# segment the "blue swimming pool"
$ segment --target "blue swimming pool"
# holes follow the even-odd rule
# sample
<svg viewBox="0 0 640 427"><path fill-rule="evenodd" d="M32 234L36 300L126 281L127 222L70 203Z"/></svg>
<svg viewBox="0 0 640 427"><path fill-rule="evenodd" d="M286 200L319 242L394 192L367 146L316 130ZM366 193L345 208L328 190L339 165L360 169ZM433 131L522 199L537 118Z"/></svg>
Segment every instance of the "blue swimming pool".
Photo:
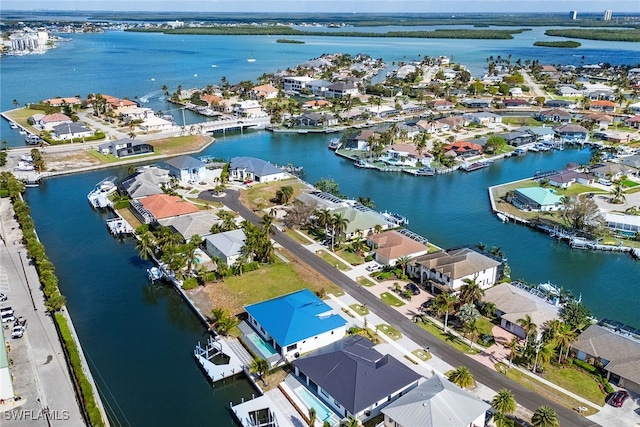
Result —
<svg viewBox="0 0 640 427"><path fill-rule="evenodd" d="M264 359L268 359L273 356L278 354L273 348L270 344L266 343L258 334L254 333L246 334L246 338L249 339L259 352L261 352Z"/></svg>
<svg viewBox="0 0 640 427"><path fill-rule="evenodd" d="M315 409L317 418L323 422L329 420L334 414L331 410L314 395L310 391L303 387L297 387L294 391L297 396L310 408L312 407ZM333 421L339 421L334 415Z"/></svg>

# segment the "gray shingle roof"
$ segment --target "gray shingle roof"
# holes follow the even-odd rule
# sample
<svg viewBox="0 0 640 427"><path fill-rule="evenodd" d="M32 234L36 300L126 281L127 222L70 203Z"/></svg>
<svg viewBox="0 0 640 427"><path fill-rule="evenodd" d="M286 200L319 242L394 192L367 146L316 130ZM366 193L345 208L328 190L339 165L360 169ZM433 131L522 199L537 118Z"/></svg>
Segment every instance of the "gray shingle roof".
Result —
<svg viewBox="0 0 640 427"><path fill-rule="evenodd" d="M428 427L466 427L489 410L490 405L455 385L439 375L434 375L428 380L384 408L382 412L394 421L400 427L411 427L415 426Z"/></svg>
<svg viewBox="0 0 640 427"><path fill-rule="evenodd" d="M215 247L228 258L228 257L236 255L240 253L246 239L244 232L240 229L239 229L229 231L212 235L206 236L205 240L210 242Z"/></svg>
<svg viewBox="0 0 640 427"><path fill-rule="evenodd" d="M356 414L388 396L393 394L415 382L420 378L418 374L390 355L383 355L373 348L373 343L361 336L345 338L337 343L337 350L321 350L293 362L295 366L334 398L352 414Z"/></svg>
<svg viewBox="0 0 640 427"><path fill-rule="evenodd" d="M161 225L165 226L172 227L178 232L187 240L197 234L201 236L210 234L210 230L212 225L220 222L218 216L212 213L202 212L163 219L159 221Z"/></svg>
<svg viewBox="0 0 640 427"><path fill-rule="evenodd" d="M76 123L62 123L53 127L53 132L57 135L63 135L79 133L86 132L90 131L90 129Z"/></svg>
<svg viewBox="0 0 640 427"><path fill-rule="evenodd" d="M231 159L230 166L230 170L245 169L259 177L282 173L284 172L282 170L261 159L250 157L246 157L235 157Z"/></svg>
<svg viewBox="0 0 640 427"><path fill-rule="evenodd" d="M126 190L130 197L134 199L163 193L160 185L170 183L169 172L167 169L163 169L156 167L149 167L121 183L122 187Z"/></svg>
<svg viewBox="0 0 640 427"><path fill-rule="evenodd" d="M188 169L198 169L202 167L206 166L206 164L200 160L197 159L190 156L181 156L171 159L165 160L165 163L179 170Z"/></svg>

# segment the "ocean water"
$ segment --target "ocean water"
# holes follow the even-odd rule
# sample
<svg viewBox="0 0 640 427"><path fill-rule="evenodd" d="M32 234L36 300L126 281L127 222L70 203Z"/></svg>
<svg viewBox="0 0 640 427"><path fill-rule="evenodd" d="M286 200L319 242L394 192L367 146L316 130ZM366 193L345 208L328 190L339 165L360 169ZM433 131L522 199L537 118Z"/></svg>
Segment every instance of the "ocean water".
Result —
<svg viewBox="0 0 640 427"><path fill-rule="evenodd" d="M174 291L147 284L146 273L149 264L138 259L132 242L120 242L110 237L104 224L105 215L91 211L85 197L95 184L108 175L125 176L124 168L61 177L45 181L41 187L26 192L38 232L57 268L61 289L68 299L68 306L114 425L158 425L197 424L234 425L227 404L249 397L254 391L245 380L233 380L211 386L197 366L192 352L196 342L205 340L207 332ZM639 44L583 41L580 49L548 49L532 47L533 41L544 37L544 28L535 28L508 41L480 40L435 40L305 37L306 44L277 44L274 37L180 36L118 32L64 35L72 40L45 54L0 59L2 70L0 108L7 111L15 100L21 104L57 96L87 95L92 92L148 100L147 106L166 111L171 108L162 97L161 85L187 88L219 83L223 75L233 82L256 78L263 73L281 70L328 52L365 53L390 62L445 54L468 66L474 75L480 75L489 55L538 60L544 63L581 63L583 54L586 62L640 63ZM203 154L229 159L237 155L257 156L278 164L291 163L305 168L307 181L314 182L323 177L335 179L349 197L366 196L374 200L378 209L403 213L410 221L409 227L442 247L479 243L503 248L515 277L534 282L551 281L580 295L597 317L611 317L640 327L637 300L640 264L627 255L572 250L545 235L517 225L501 223L489 210L487 187L531 175L536 171L562 167L569 162L586 163L590 155L587 149L535 154L495 163L488 168L468 174L459 173L428 178L361 170L327 149L328 135L284 135L265 132L250 132L218 138ZM12 146L23 145L21 137L2 120L0 134ZM256 57L256 62L247 63L248 56Z"/></svg>

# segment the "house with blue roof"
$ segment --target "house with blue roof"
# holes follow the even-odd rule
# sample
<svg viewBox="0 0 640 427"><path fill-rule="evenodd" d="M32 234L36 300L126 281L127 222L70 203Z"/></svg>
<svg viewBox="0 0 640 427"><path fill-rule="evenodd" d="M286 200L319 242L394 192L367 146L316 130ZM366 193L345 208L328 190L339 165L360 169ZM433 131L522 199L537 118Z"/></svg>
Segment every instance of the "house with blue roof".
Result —
<svg viewBox="0 0 640 427"><path fill-rule="evenodd" d="M282 180L288 176L283 170L261 159L243 156L231 158L229 172L230 179L238 181L245 181L268 182Z"/></svg>
<svg viewBox="0 0 640 427"><path fill-rule="evenodd" d="M557 195L553 189L549 189L538 187L532 187L526 188L515 189L512 204L521 210L536 211L550 211L559 210L562 206L562 197Z"/></svg>
<svg viewBox="0 0 640 427"><path fill-rule="evenodd" d="M329 306L308 289L303 290L244 307L248 314L248 322L264 341L269 344L285 359L291 360L300 356L300 354L312 351L337 341L344 337L346 332L346 321Z"/></svg>

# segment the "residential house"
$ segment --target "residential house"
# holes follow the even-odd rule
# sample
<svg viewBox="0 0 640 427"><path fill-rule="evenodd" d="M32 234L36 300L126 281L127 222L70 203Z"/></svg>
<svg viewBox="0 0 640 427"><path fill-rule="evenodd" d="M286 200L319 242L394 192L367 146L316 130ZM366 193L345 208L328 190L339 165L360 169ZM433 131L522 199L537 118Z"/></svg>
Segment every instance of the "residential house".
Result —
<svg viewBox="0 0 640 427"><path fill-rule="evenodd" d="M158 117L154 115L147 115L147 116L142 123L137 126L144 131L152 131L167 130L172 128L175 126L174 122Z"/></svg>
<svg viewBox="0 0 640 427"><path fill-rule="evenodd" d="M70 122L66 123L61 123L53 126L52 131L52 138L59 140L70 140L76 138L83 138L88 137L94 135L94 131L88 128L77 123Z"/></svg>
<svg viewBox="0 0 640 427"><path fill-rule="evenodd" d="M443 124L449 125L449 130L456 130L467 125L468 125L469 121L465 117L461 116L451 116L442 118L436 120L436 122Z"/></svg>
<svg viewBox="0 0 640 427"><path fill-rule="evenodd" d="M528 108L531 106L529 102L527 100L519 98L506 98L502 100L502 104L504 108Z"/></svg>
<svg viewBox="0 0 640 427"><path fill-rule="evenodd" d="M509 95L514 98L521 98L525 96L521 88L519 87L513 87L509 89Z"/></svg>
<svg viewBox="0 0 640 427"><path fill-rule="evenodd" d="M305 109L310 109L315 110L329 107L332 104L328 101L323 99L316 99L314 100L306 101L303 105L304 110Z"/></svg>
<svg viewBox="0 0 640 427"><path fill-rule="evenodd" d="M426 132L432 134L430 133L445 132L451 128L448 124L437 121L431 121L422 119L415 124Z"/></svg>
<svg viewBox="0 0 640 427"><path fill-rule="evenodd" d="M133 139L120 139L118 140L109 142L98 146L98 151L102 154L110 154L116 157L120 158L151 153L154 153L154 148L151 144L141 141L137 141Z"/></svg>
<svg viewBox="0 0 640 427"><path fill-rule="evenodd" d="M445 99L438 99L433 101L429 104L432 109L439 111L443 111L452 110L455 106L455 104Z"/></svg>
<svg viewBox="0 0 640 427"><path fill-rule="evenodd" d="M359 94L359 90L353 83L349 82L339 82L328 87L324 95L328 98L341 98L347 96L355 96Z"/></svg>
<svg viewBox="0 0 640 427"><path fill-rule="evenodd" d="M484 426L491 405L454 384L437 373L381 410L384 415L383 427L440 427L444 426L451 427L479 427Z"/></svg>
<svg viewBox="0 0 640 427"><path fill-rule="evenodd" d="M263 117L267 114L262 110L260 103L256 100L245 100L236 102L233 106L233 113L239 116L252 118L259 117Z"/></svg>
<svg viewBox="0 0 640 427"><path fill-rule="evenodd" d="M55 107L70 106L81 105L82 101L76 97L60 97L48 99L43 101L43 103Z"/></svg>
<svg viewBox="0 0 640 427"><path fill-rule="evenodd" d="M515 129L515 132L527 133L535 137L535 141L539 141L548 142L553 141L555 137L555 131L550 127L546 127L544 124L542 127L538 126L525 126Z"/></svg>
<svg viewBox="0 0 640 427"><path fill-rule="evenodd" d="M145 108L133 107L128 109L121 112L119 117L124 121L128 123L132 121L136 121L138 120L142 121L147 118L155 115L151 108Z"/></svg>
<svg viewBox="0 0 640 427"><path fill-rule="evenodd" d="M548 108L558 108L573 109L576 107L576 103L572 101L567 100L555 99L546 100L544 106Z"/></svg>
<svg viewBox="0 0 640 427"><path fill-rule="evenodd" d="M212 94L201 94L200 99L205 102L206 102L208 107L212 107L217 106L224 100L224 98L218 95Z"/></svg>
<svg viewBox="0 0 640 427"><path fill-rule="evenodd" d="M376 133L375 131L367 129L361 131L357 134L350 138L346 141L345 148L353 149L358 150L367 150L369 146L369 138L373 137Z"/></svg>
<svg viewBox="0 0 640 427"><path fill-rule="evenodd" d="M630 170L628 171L628 175L634 175L638 176L638 169L640 169L640 154L637 154L629 156L623 157L619 160L619 163L634 169L636 170Z"/></svg>
<svg viewBox="0 0 640 427"><path fill-rule="evenodd" d="M549 184L555 187L560 188L569 188L572 184L577 183L585 185L590 185L594 183L594 178L584 173L578 172L571 170L561 170L556 173L552 175L546 176L545 179L548 180Z"/></svg>
<svg viewBox="0 0 640 427"><path fill-rule="evenodd" d="M302 290L244 307L249 317L247 321L265 342L272 346L279 355L289 361L298 358L301 354L313 351L341 340L345 336L347 322L333 309L307 288Z"/></svg>
<svg viewBox="0 0 640 427"><path fill-rule="evenodd" d="M320 127L333 126L338 124L339 122L337 118L334 114L330 113L325 113L309 112L303 114L296 118L296 126L307 127Z"/></svg>
<svg viewBox="0 0 640 427"><path fill-rule="evenodd" d="M538 187L516 188L511 203L519 209L530 211L553 211L561 209L562 205L562 198L556 194L554 190Z"/></svg>
<svg viewBox="0 0 640 427"><path fill-rule="evenodd" d="M595 165L591 168L591 173L597 177L607 179L613 181L617 181L621 179L625 176L631 175L631 176L639 174L637 168L620 163L615 163L607 162L603 164Z"/></svg>
<svg viewBox="0 0 640 427"><path fill-rule="evenodd" d="M560 86L557 91L559 96L568 97L578 97L584 95L581 91L576 88L569 86Z"/></svg>
<svg viewBox="0 0 640 427"><path fill-rule="evenodd" d="M406 257L411 258L426 254L429 248L423 243L417 241L395 230L390 230L377 234L373 234L368 237L367 242L373 248L375 260L381 264L386 265L395 265L398 258Z"/></svg>
<svg viewBox="0 0 640 427"><path fill-rule="evenodd" d="M572 117L572 114L564 110L558 108L554 108L549 110L541 111L537 116L540 121L547 122L567 123L571 121Z"/></svg>
<svg viewBox="0 0 640 427"><path fill-rule="evenodd" d="M615 111L616 105L614 102L607 100L594 100L596 101L592 101L589 107L589 110L596 111L609 112L611 113Z"/></svg>
<svg viewBox="0 0 640 427"><path fill-rule="evenodd" d="M206 163L191 156L180 156L163 161L169 170L169 174L181 181L188 182L196 182L205 179L207 175Z"/></svg>
<svg viewBox="0 0 640 427"><path fill-rule="evenodd" d="M638 129L640 129L640 115L635 115L635 116L628 118L624 121L625 126L632 127Z"/></svg>
<svg viewBox="0 0 640 427"><path fill-rule="evenodd" d="M406 138L412 139L420 133L421 128L416 125L404 123L405 122L401 122L397 124L397 133L402 136L404 132Z"/></svg>
<svg viewBox="0 0 640 427"><path fill-rule="evenodd" d="M322 79L316 79L318 80L313 80L306 83L306 88L310 90L315 96L324 97L329 87L333 85L333 83Z"/></svg>
<svg viewBox="0 0 640 427"><path fill-rule="evenodd" d="M476 144L466 141L457 141L453 143L445 146L444 149L447 151L451 151L455 152L456 156L461 157L467 157L479 155L483 153L482 147L480 145Z"/></svg>
<svg viewBox="0 0 640 427"><path fill-rule="evenodd" d="M484 126L490 126L502 123L502 116L489 112L482 111L484 112L466 113L462 116L468 121Z"/></svg>
<svg viewBox="0 0 640 427"><path fill-rule="evenodd" d="M605 100L610 102L615 100L615 96L614 92L610 89L598 89L596 90L587 90L585 96L592 100L596 101ZM604 104L607 105L609 104Z"/></svg>
<svg viewBox="0 0 640 427"><path fill-rule="evenodd" d="M242 248L245 246L246 236L242 229L235 229L228 231L204 236L205 252L213 259L217 258L229 266L234 266L239 258L242 257Z"/></svg>
<svg viewBox="0 0 640 427"><path fill-rule="evenodd" d="M499 134L496 136L503 138L508 145L519 147L518 146L534 143L537 139L535 135L529 132L516 130L506 133Z"/></svg>
<svg viewBox="0 0 640 427"><path fill-rule="evenodd" d="M296 377L319 396L328 406L344 418L351 416L363 421L378 415L383 407L417 386L421 376L389 354L383 355L375 349L373 343L361 336L354 335L343 339L329 348L319 350L293 362Z"/></svg>
<svg viewBox="0 0 640 427"><path fill-rule="evenodd" d="M163 194L164 192L162 187L168 185L171 180L168 169L163 169L155 166L151 166L140 169L128 177L119 184L120 188L133 199L137 199L156 194Z"/></svg>
<svg viewBox="0 0 640 427"><path fill-rule="evenodd" d="M420 154L414 145L410 144L394 144L384 148L382 152L386 155L379 159L389 165L401 166L417 167L418 162L423 162L425 159L425 154ZM431 159L427 162L430 163Z"/></svg>
<svg viewBox="0 0 640 427"><path fill-rule="evenodd" d="M378 226L384 230L390 228L391 224L375 212L370 210L362 211L350 206L337 208L331 212L335 215L339 215L348 220L348 224L341 234L342 238L348 241L360 236L367 236L373 233L374 229Z"/></svg>
<svg viewBox="0 0 640 427"><path fill-rule="evenodd" d="M593 138L618 144L621 143L630 141L631 134L626 132L612 131L601 130L593 132Z"/></svg>
<svg viewBox="0 0 640 427"><path fill-rule="evenodd" d="M229 169L230 179L238 181L244 181L269 182L282 180L287 178L288 174L284 171L261 159L243 156L241 157L235 157L231 159Z"/></svg>
<svg viewBox="0 0 640 427"><path fill-rule="evenodd" d="M640 355L640 331L634 329L621 324L604 319L599 324L591 325L580 334L577 341L571 345L572 351L576 353L576 358L591 363L602 365L607 374L607 379L611 382L634 393L640 393Z"/></svg>
<svg viewBox="0 0 640 427"><path fill-rule="evenodd" d="M636 114L640 113L640 102L636 103L634 103L629 105L628 108L629 113ZM639 88L640 90L640 87Z"/></svg>
<svg viewBox="0 0 640 427"><path fill-rule="evenodd" d="M131 202L131 207L134 214L141 222L147 224L162 219L170 217L195 213L199 211L198 207L187 201L177 196L173 196L166 194L154 194Z"/></svg>
<svg viewBox="0 0 640 427"><path fill-rule="evenodd" d="M566 142L575 142L579 143L588 141L588 130L582 126L574 124L568 123L553 128L557 136Z"/></svg>
<svg viewBox="0 0 640 427"><path fill-rule="evenodd" d="M614 232L626 235L627 236L634 236L640 232L640 216L634 215L629 215L609 212L605 212L605 222L608 228Z"/></svg>
<svg viewBox="0 0 640 427"><path fill-rule="evenodd" d="M216 214L208 212L201 211L196 213L161 219L159 222L162 226L169 227L174 231L178 233L184 237L185 241L189 241L194 235L204 236L209 235L212 225L221 223L221 221Z"/></svg>
<svg viewBox="0 0 640 427"><path fill-rule="evenodd" d="M519 325L518 320L524 318L527 314L537 326L537 339L541 337L545 323L560 318L559 313L559 307L545 299L524 289L512 285L508 283L503 283L486 290L483 299L484 302L492 302L496 307L496 316L500 321L500 326L504 329L512 333L521 338L526 338L526 333L522 326Z"/></svg>
<svg viewBox="0 0 640 427"><path fill-rule="evenodd" d="M469 248L464 247L443 251L439 251L417 257L410 264L409 271L414 277L418 277L421 283L428 282L432 288L436 287L445 292L458 292L467 279L473 280L484 289L491 287L501 278L502 270L502 263L490 257Z"/></svg>
<svg viewBox="0 0 640 427"><path fill-rule="evenodd" d="M468 98L460 102L467 108L487 109L491 107L492 101L491 99L472 98Z"/></svg>
<svg viewBox="0 0 640 427"><path fill-rule="evenodd" d="M261 100L276 99L279 90L273 86L269 84L262 85L256 86L251 89L251 96L255 99Z"/></svg>
<svg viewBox="0 0 640 427"><path fill-rule="evenodd" d="M283 87L285 92L295 93L299 93L303 88L305 88L308 83L314 80L313 78L305 76L286 76L282 78Z"/></svg>
<svg viewBox="0 0 640 427"><path fill-rule="evenodd" d="M55 126L66 123L72 123L72 121L67 115L60 113L51 113L38 118L38 121L34 123L35 127L44 130L52 131Z"/></svg>
<svg viewBox="0 0 640 427"><path fill-rule="evenodd" d="M591 114L587 114L582 116L582 120L587 122L591 122L595 124L599 129L605 129L615 120L612 116L602 113L595 113Z"/></svg>

